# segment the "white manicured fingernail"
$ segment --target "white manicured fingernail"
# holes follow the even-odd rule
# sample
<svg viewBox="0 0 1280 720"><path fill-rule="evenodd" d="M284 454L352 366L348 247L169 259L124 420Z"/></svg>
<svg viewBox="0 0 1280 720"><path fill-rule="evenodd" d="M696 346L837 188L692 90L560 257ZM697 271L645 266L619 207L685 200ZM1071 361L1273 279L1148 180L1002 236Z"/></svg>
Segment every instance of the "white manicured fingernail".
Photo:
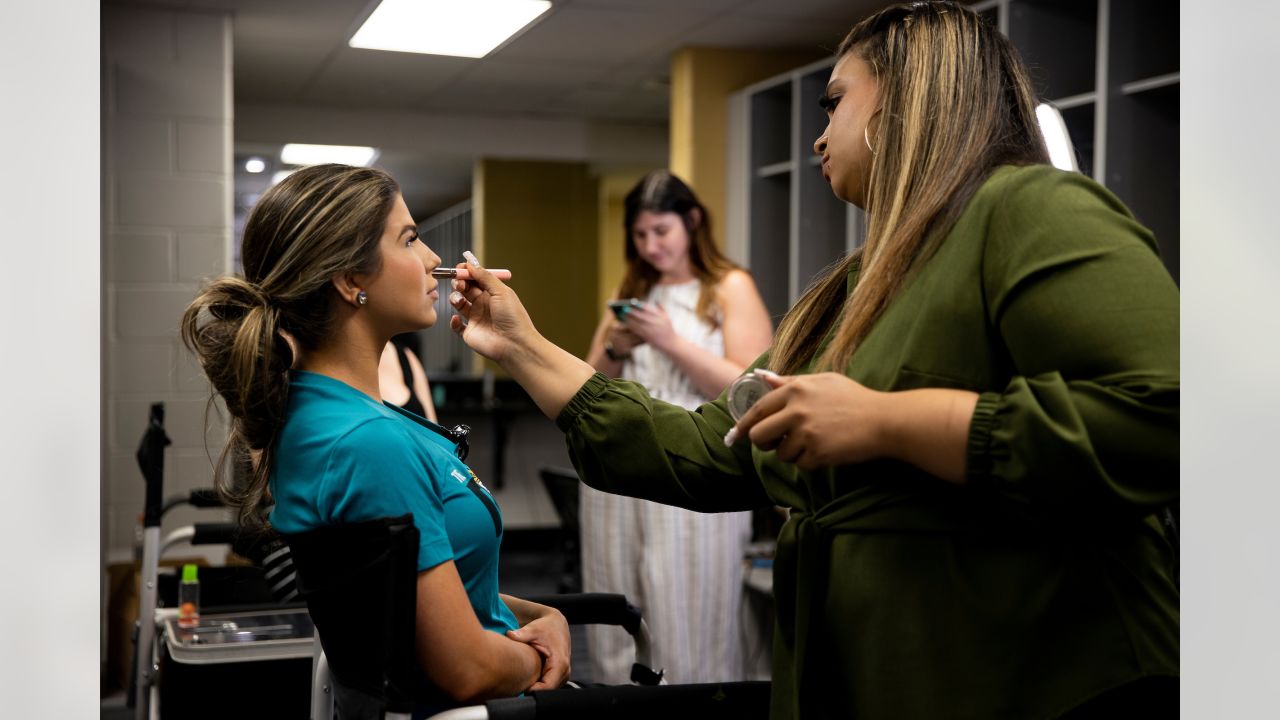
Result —
<svg viewBox="0 0 1280 720"><path fill-rule="evenodd" d="M463 298L462 294L458 291L454 291L450 293L449 298L450 303L455 305L461 302Z"/></svg>
<svg viewBox="0 0 1280 720"><path fill-rule="evenodd" d="M464 257L471 266L475 267L479 267L480 263L476 256L469 250L467 250L462 253Z"/></svg>
<svg viewBox="0 0 1280 720"><path fill-rule="evenodd" d="M724 442L727 447L731 447L736 443L738 436L738 429L736 425L728 431L724 437Z"/></svg>
<svg viewBox="0 0 1280 720"><path fill-rule="evenodd" d="M773 377L776 378L781 376L772 371L765 368L756 368L754 371L755 374L763 376Z"/></svg>

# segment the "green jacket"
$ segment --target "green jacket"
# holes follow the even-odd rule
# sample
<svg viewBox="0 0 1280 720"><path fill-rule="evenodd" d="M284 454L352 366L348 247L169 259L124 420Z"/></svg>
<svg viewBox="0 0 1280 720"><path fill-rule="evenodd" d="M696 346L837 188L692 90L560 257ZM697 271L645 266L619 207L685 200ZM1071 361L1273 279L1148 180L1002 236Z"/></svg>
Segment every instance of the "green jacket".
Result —
<svg viewBox="0 0 1280 720"><path fill-rule="evenodd" d="M772 718L1052 718L1105 690L1143 676L1178 674L1178 596L1170 546L1154 513L1179 495L1179 293L1157 256L1153 238L1109 191L1080 175L1036 166L999 168L977 191L954 228L873 327L847 368L848 376L875 390L894 391L925 387L963 388L980 393L968 440L966 487L946 483L902 462L882 460L805 473L744 441L728 449L721 440L732 424L723 396L693 412L651 399L637 384L594 375L557 418L581 479L595 488L704 511L729 511L777 504L793 509L779 538L774 570L776 609Z"/></svg>

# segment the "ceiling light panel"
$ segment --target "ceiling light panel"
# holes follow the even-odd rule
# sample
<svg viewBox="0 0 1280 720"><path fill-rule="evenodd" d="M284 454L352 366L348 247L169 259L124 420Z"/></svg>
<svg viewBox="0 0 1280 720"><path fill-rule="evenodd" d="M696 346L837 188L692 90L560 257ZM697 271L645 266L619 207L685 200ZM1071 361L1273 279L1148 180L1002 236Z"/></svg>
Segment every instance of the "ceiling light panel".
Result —
<svg viewBox="0 0 1280 720"><path fill-rule="evenodd" d="M280 157L283 164L304 166L328 163L336 163L357 166L369 166L378 155L378 150L372 147L356 146L322 145L289 143L283 147Z"/></svg>
<svg viewBox="0 0 1280 720"><path fill-rule="evenodd" d="M355 48L479 58L483 57L548 10L552 4L547 0L383 0L350 40L349 45Z"/></svg>

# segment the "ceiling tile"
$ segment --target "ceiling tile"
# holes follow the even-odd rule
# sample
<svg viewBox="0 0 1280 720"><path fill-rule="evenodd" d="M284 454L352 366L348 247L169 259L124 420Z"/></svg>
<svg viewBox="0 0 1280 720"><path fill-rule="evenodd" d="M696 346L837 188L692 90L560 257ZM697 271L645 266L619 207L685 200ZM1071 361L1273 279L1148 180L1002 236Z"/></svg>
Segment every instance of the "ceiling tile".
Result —
<svg viewBox="0 0 1280 720"><path fill-rule="evenodd" d="M221 0L219 4L229 6L233 13L233 31L238 42L263 42L268 43L284 41L290 44L316 44L331 48L344 45L363 19L364 3L341 0Z"/></svg>
<svg viewBox="0 0 1280 720"><path fill-rule="evenodd" d="M270 45L237 43L234 49L233 64L234 92L236 100L277 102L298 100L317 67L323 62L329 51L321 48L274 44Z"/></svg>
<svg viewBox="0 0 1280 720"><path fill-rule="evenodd" d="M362 106L383 107L413 107L432 92L447 84L472 67L474 60L465 58L347 48L340 49L305 90L302 98L305 102L348 107Z"/></svg>
<svg viewBox="0 0 1280 720"><path fill-rule="evenodd" d="M670 9L690 8L720 10L730 9L740 4L745 0L568 0L571 4L613 9L647 9L651 10L655 8Z"/></svg>
<svg viewBox="0 0 1280 720"><path fill-rule="evenodd" d="M837 21L837 27L833 30L838 33L846 33L857 21L886 6L897 3L893 0L747 0L733 9L735 14L803 19Z"/></svg>
<svg viewBox="0 0 1280 720"><path fill-rule="evenodd" d="M547 107L556 94L544 87L512 84L502 85L497 84L473 85L462 82L432 92L420 101L420 107L462 114L485 114L500 115L533 111Z"/></svg>
<svg viewBox="0 0 1280 720"><path fill-rule="evenodd" d="M592 64L597 67L608 67L645 56L659 46L708 20L713 15L712 11L684 6L660 12L640 8L610 9L572 5L558 9L494 54L494 58L524 60L562 61Z"/></svg>
<svg viewBox="0 0 1280 720"><path fill-rule="evenodd" d="M710 23L680 37L682 45L735 48L813 47L833 51L848 30L843 24L820 20L792 20L784 18L766 18L735 14L727 14Z"/></svg>
<svg viewBox="0 0 1280 720"><path fill-rule="evenodd" d="M468 85L506 85L527 84L553 88L576 87L603 75L605 69L597 64L518 61L496 57L483 60L459 78L457 82Z"/></svg>

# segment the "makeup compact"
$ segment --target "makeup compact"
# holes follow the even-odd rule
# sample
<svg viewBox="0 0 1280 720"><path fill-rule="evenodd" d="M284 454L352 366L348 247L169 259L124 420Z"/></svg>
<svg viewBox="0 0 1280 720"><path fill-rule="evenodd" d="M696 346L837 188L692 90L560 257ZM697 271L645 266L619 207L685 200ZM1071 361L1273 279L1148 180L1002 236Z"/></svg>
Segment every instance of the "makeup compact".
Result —
<svg viewBox="0 0 1280 720"><path fill-rule="evenodd" d="M727 395L727 403L728 409L735 422L740 420L753 405L765 394L773 388L765 378L753 372L740 376L729 387Z"/></svg>

